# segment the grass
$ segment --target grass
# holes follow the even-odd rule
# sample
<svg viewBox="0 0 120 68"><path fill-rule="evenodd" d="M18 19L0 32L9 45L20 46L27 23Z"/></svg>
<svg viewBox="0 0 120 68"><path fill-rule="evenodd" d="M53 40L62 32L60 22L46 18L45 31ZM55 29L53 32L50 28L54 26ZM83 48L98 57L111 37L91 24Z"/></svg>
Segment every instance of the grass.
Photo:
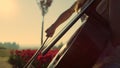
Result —
<svg viewBox="0 0 120 68"><path fill-rule="evenodd" d="M0 68L12 68L12 65L9 64L8 61L10 54L10 50L8 49L0 49Z"/></svg>
<svg viewBox="0 0 120 68"><path fill-rule="evenodd" d="M6 57L10 56L10 50L8 49L0 49L0 57Z"/></svg>

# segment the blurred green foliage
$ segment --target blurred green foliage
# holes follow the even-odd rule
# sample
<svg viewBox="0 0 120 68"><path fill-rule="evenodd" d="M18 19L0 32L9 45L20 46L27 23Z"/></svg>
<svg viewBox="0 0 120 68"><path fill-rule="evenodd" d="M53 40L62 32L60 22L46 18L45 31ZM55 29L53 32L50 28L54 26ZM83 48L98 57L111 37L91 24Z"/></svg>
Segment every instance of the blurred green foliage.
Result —
<svg viewBox="0 0 120 68"><path fill-rule="evenodd" d="M3 42L5 43L0 42L0 49L19 49L19 44L15 43L17 42L11 42L13 43L9 42Z"/></svg>

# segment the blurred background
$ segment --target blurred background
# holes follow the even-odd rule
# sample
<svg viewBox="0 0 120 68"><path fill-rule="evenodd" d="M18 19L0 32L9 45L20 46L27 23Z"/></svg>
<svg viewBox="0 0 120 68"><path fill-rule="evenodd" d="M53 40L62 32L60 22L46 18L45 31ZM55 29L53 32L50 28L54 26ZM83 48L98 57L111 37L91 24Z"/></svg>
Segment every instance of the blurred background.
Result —
<svg viewBox="0 0 120 68"><path fill-rule="evenodd" d="M19 49L32 49L40 47L41 35L41 27L42 17L41 10L38 5L36 1L37 0L0 0L0 63L0 68L4 68L2 66L8 66L5 68L8 68L12 66L7 62L9 58L10 54L10 50ZM45 40L46 36L45 30L52 24L53 24L55 20L59 17L59 15L71 6L76 0L53 0L52 4L49 8L48 11L45 16L44 21L44 35L43 39ZM67 43L67 42L71 36L81 24L80 21L80 19L65 35L56 45L58 44L59 45ZM54 36L72 19L77 13L76 13L72 15L72 17L60 26L57 29Z"/></svg>

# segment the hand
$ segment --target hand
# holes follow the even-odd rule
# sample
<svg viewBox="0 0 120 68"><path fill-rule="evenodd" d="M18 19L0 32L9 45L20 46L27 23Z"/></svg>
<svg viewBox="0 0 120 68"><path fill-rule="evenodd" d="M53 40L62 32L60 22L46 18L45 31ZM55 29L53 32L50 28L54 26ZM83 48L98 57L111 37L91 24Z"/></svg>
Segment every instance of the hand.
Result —
<svg viewBox="0 0 120 68"><path fill-rule="evenodd" d="M50 26L45 32L48 34L46 36L48 37L52 37L54 35L55 31L56 28L52 25L53 26Z"/></svg>

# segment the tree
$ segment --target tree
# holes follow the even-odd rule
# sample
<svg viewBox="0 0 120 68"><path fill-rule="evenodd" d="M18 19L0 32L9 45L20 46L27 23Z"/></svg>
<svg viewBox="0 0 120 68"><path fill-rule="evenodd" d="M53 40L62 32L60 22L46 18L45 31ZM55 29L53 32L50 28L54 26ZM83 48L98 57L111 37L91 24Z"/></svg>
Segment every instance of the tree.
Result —
<svg viewBox="0 0 120 68"><path fill-rule="evenodd" d="M9 49L19 49L19 44L15 43L17 42L11 42L13 43L9 42L3 42L5 43L0 42L0 47L6 48Z"/></svg>

